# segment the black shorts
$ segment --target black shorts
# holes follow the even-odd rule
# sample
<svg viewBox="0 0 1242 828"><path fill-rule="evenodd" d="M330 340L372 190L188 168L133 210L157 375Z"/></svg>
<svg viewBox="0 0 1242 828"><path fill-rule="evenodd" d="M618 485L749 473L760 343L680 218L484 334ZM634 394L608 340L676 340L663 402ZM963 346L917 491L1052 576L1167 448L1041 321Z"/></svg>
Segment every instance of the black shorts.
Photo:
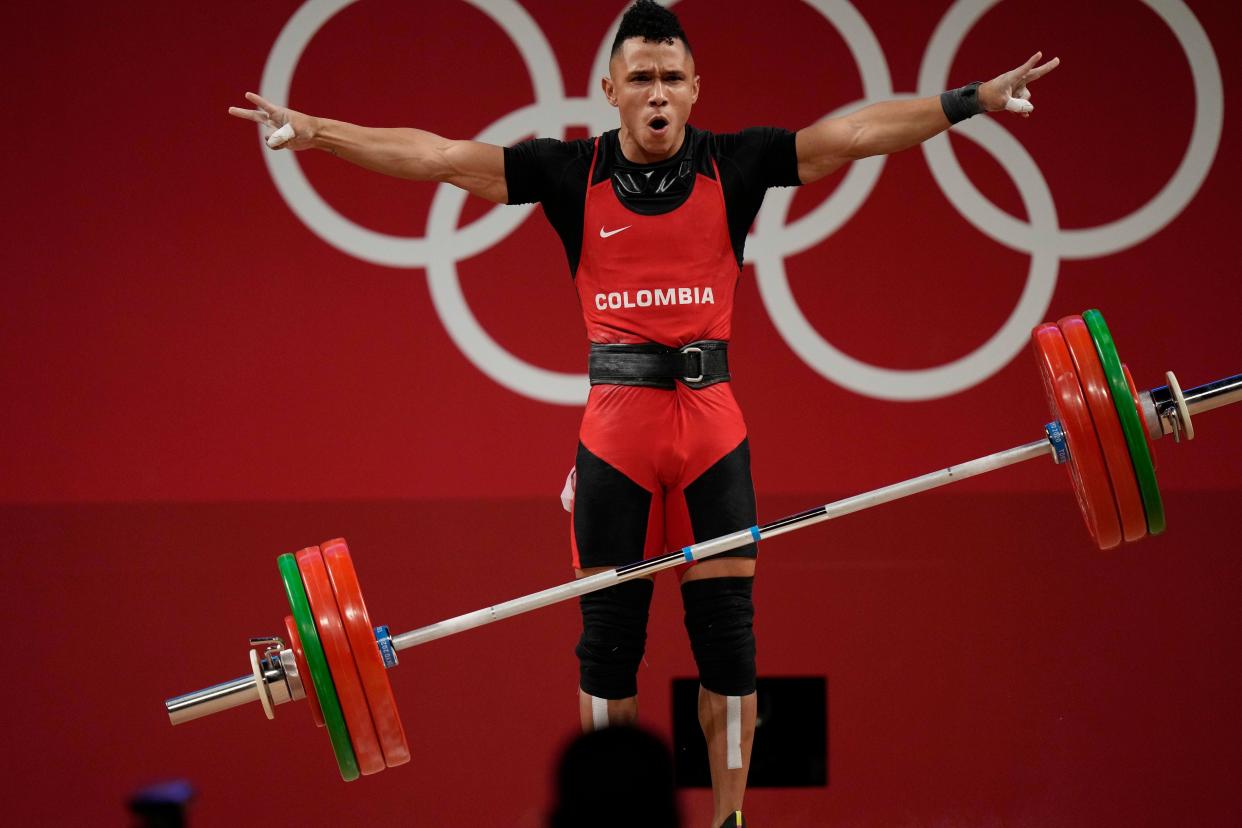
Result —
<svg viewBox="0 0 1242 828"><path fill-rule="evenodd" d="M708 388L671 390L628 386L594 386L577 451L575 496L571 532L574 566L580 569L621 566L756 525L756 509L745 426L726 382ZM752 543L718 557L756 557L756 546Z"/></svg>

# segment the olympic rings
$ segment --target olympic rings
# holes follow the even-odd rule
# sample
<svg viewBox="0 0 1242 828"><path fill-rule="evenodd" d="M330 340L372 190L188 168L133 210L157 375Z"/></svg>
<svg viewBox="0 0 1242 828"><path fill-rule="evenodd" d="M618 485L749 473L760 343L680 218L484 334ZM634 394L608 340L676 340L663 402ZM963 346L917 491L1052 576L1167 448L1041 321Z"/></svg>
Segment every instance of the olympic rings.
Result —
<svg viewBox="0 0 1242 828"><path fill-rule="evenodd" d="M1125 217L1093 228L1060 229L1052 194L1037 164L1010 132L982 117L960 124L954 130L994 155L1016 185L1030 220L1023 222L1005 213L980 194L960 167L944 134L922 145L932 175L954 208L981 232L1005 246L1032 255L1026 286L1006 322L976 350L955 361L928 369L905 371L872 366L845 354L824 340L800 311L785 275L785 259L824 242L863 206L885 165L882 157L852 163L841 183L823 203L791 224L786 222L794 190L770 190L747 244L747 260L754 263L761 297L779 333L800 359L825 378L861 394L883 400L926 400L952 395L987 380L1024 348L1031 329L1042 320L1053 296L1060 260L1106 256L1140 243L1165 227L1197 194L1216 156L1223 122L1223 85L1213 49L1201 25L1181 0L1142 0L1169 26L1190 63L1197 103L1194 125L1185 156L1172 177L1147 204ZM488 377L516 393L552 404L583 405L589 388L586 376L542 369L508 352L482 327L467 304L457 275L457 264L499 243L529 217L532 206L493 209L464 227L458 227L466 194L450 185L439 185L433 198L425 237L398 237L367 229L340 215L314 191L291 152L268 152L260 148L278 190L298 218L326 242L359 259L388 266L426 268L430 293L438 314L457 347ZM531 134L552 138L581 123L597 134L615 126L615 115L599 96L594 80L607 73L610 44L620 16L609 26L595 58L585 97L566 97L559 64L543 32L516 0L465 0L489 16L513 40L533 81L535 102L498 118L476 139L505 145ZM871 28L853 5L843 0L803 0L839 31L860 69L864 96L848 109L895 97L887 60ZM309 0L295 12L277 38L262 74L261 94L272 100L287 101L293 73L307 43L332 16L356 0ZM946 87L950 64L968 30L1000 0L958 0L945 14L933 34L919 70L918 95L934 95Z"/></svg>
<svg viewBox="0 0 1242 828"><path fill-rule="evenodd" d="M292 152L264 153L264 157L277 188L295 214L318 236L344 252L373 263L397 267L425 267L437 247L455 241L456 231L448 238L403 238L377 232L356 224L335 211L310 185ZM559 65L544 35L526 11L514 0L466 0L496 21L513 40L533 81L537 104L548 106L565 99ZM260 93L271 100L288 101L294 69L304 49L316 32L334 15L357 0L309 0L295 12L277 38L263 71ZM519 225L532 208L528 206L504 211L494 209L477 223L487 222L483 228L499 234L482 249L496 243ZM553 122L548 132L549 120L532 121L534 133L542 137L560 133L562 126Z"/></svg>
<svg viewBox="0 0 1242 828"><path fill-rule="evenodd" d="M1223 83L1212 46L1200 23L1181 0L1142 0L1169 26L1189 61L1197 103L1191 137L1185 154L1173 176L1152 200L1125 218L1092 228L1059 230L1047 238L997 208L977 190L955 160L947 136L942 134L922 146L934 176L959 213L988 235L1014 249L1029 253L1039 245L1055 251L1064 259L1083 259L1111 254L1133 246L1157 233L1181 212L1198 191L1214 160L1223 124ZM936 94L945 87L951 62L965 34L983 14L1000 0L960 0L946 14L933 35L919 71L919 95Z"/></svg>
<svg viewBox="0 0 1242 828"><path fill-rule="evenodd" d="M861 394L888 400L921 400L947 396L975 385L1007 364L1028 342L1031 330L1040 323L1050 304L1056 281L1057 263L1055 253L1041 246L1035 248L1026 285L1013 312L1000 330L975 351L955 361L934 368L915 370L900 370L875 367L847 355L826 342L803 315L790 290L778 246L767 242L768 233L780 233L795 191L789 188L771 191L756 222L754 263L761 296L777 329L803 361L826 378ZM1020 197L1036 231L1049 236L1056 228L1056 215L1051 195L1032 158L1012 135L993 121L978 119L959 124L956 131L990 152L1018 184ZM857 108L857 102L842 111Z"/></svg>

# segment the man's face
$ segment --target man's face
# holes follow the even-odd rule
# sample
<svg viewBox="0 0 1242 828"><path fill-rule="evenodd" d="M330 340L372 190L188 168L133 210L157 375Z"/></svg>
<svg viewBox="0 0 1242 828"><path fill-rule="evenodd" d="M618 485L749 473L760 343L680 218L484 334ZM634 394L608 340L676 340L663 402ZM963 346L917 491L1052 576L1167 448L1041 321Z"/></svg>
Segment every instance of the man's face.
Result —
<svg viewBox="0 0 1242 828"><path fill-rule="evenodd" d="M639 38L629 38L610 62L610 77L602 79L603 89L610 103L619 109L622 149L628 159L638 163L649 163L669 158L680 149L686 124L699 92L699 78L694 73L694 62L680 38L670 43L649 42Z"/></svg>

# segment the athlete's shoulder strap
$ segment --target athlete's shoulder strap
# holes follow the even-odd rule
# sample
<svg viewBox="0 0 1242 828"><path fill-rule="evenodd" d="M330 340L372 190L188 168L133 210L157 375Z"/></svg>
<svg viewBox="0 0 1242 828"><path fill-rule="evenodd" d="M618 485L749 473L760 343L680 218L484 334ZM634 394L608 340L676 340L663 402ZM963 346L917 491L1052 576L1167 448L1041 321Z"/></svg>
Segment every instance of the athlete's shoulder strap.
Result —
<svg viewBox="0 0 1242 828"><path fill-rule="evenodd" d="M611 177L613 150L619 130L614 129L603 133L594 139L594 147L588 182L588 187L593 186Z"/></svg>
<svg viewBox="0 0 1242 828"><path fill-rule="evenodd" d="M599 152L602 135L593 139L593 150L592 157L588 172L588 187L594 183L597 159L599 158Z"/></svg>

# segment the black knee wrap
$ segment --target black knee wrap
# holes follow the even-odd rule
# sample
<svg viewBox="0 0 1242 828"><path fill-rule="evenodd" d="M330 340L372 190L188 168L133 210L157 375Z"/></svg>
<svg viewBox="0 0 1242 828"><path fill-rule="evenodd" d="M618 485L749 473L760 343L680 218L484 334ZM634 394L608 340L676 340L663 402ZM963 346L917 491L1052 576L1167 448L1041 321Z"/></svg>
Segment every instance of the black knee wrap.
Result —
<svg viewBox="0 0 1242 828"><path fill-rule="evenodd" d="M726 696L741 696L753 693L756 685L755 642L753 631L754 611L752 597L753 577L720 577L686 581L681 586L685 616L685 623L694 656L699 669L701 685L708 690Z"/></svg>
<svg viewBox="0 0 1242 828"><path fill-rule="evenodd" d="M636 672L644 652L648 614L653 592L653 582L645 577L580 596L580 606L583 618L583 633L575 651L580 663L580 688L588 694L602 699L622 699L637 695Z"/></svg>

